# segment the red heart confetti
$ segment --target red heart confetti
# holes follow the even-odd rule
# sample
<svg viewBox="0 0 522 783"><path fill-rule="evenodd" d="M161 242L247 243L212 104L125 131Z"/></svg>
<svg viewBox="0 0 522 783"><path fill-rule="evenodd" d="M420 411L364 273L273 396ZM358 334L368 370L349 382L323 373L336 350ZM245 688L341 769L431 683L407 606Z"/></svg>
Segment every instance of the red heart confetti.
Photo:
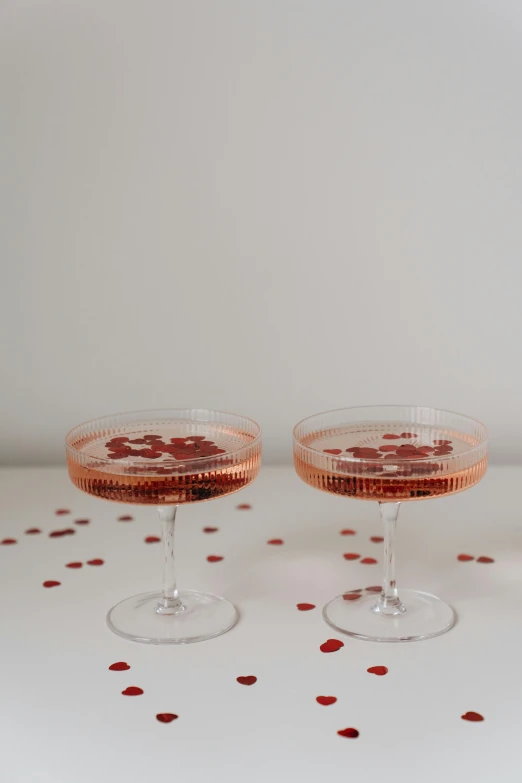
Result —
<svg viewBox="0 0 522 783"><path fill-rule="evenodd" d="M48 580L43 582L43 586L47 588L50 588L61 585L61 582L54 580Z"/></svg>
<svg viewBox="0 0 522 783"><path fill-rule="evenodd" d="M49 537L54 538L62 537L75 534L77 532L72 528L66 528L66 529L51 531L53 532L49 533Z"/></svg>
<svg viewBox="0 0 522 783"><path fill-rule="evenodd" d="M393 445L384 445L379 447L379 451L383 452L384 453L388 453L386 452L392 453L396 452L398 447Z"/></svg>
<svg viewBox="0 0 522 783"><path fill-rule="evenodd" d="M396 439L400 439L401 436L396 434L384 434L382 437L383 439L388 440Z"/></svg>
<svg viewBox="0 0 522 783"><path fill-rule="evenodd" d="M378 585L374 585L376 586L370 586L365 588L367 592L376 593L380 593L382 589L382 587Z"/></svg>
<svg viewBox="0 0 522 783"><path fill-rule="evenodd" d="M17 543L17 539L11 538L4 538L0 543L2 545L12 545Z"/></svg>
<svg viewBox="0 0 522 783"><path fill-rule="evenodd" d="M361 557L360 554L354 553L344 553L343 556L344 559L349 561L358 559Z"/></svg>
<svg viewBox="0 0 522 783"><path fill-rule="evenodd" d="M377 666L373 666L368 668L367 671L368 673L373 674L379 676L383 676L387 674L389 669L385 666L379 665Z"/></svg>
<svg viewBox="0 0 522 783"><path fill-rule="evenodd" d="M370 541L374 543L381 543L384 541L384 537L380 536L372 536L371 538L370 536Z"/></svg>
<svg viewBox="0 0 522 783"><path fill-rule="evenodd" d="M204 533L213 533L218 531L218 528L216 527L204 527L203 530Z"/></svg>
<svg viewBox="0 0 522 783"><path fill-rule="evenodd" d="M344 529L340 531L341 536L342 535L355 535L356 533L356 531L352 529Z"/></svg>
<svg viewBox="0 0 522 783"><path fill-rule="evenodd" d="M144 542L148 544L152 543L156 543L161 541L161 538L155 535L148 535L144 540Z"/></svg>
<svg viewBox="0 0 522 783"><path fill-rule="evenodd" d="M237 511L238 510L249 510L253 507L251 505L246 503L243 503L236 506Z"/></svg>
<svg viewBox="0 0 522 783"><path fill-rule="evenodd" d="M248 686L255 684L257 681L257 677L252 675L248 675L250 676L240 676L236 678L237 682L240 684Z"/></svg>
<svg viewBox="0 0 522 783"><path fill-rule="evenodd" d="M320 647L321 652L326 653L330 653L335 652L342 648L345 644L341 641L336 639L329 639L324 643Z"/></svg>
<svg viewBox="0 0 522 783"><path fill-rule="evenodd" d="M353 728L347 728L340 730L336 733L343 737L352 738L356 738L359 736L359 732L357 729Z"/></svg>
<svg viewBox="0 0 522 783"><path fill-rule="evenodd" d="M100 558L97 558L87 561L87 564L91 566L100 566L104 564L104 560Z"/></svg>
<svg viewBox="0 0 522 783"><path fill-rule="evenodd" d="M466 554L459 554L457 557L458 560L462 562L466 562L471 561L475 559L474 556Z"/></svg>
<svg viewBox="0 0 522 783"><path fill-rule="evenodd" d="M68 509L62 508L55 510L55 514L59 516L70 514L72 512Z"/></svg>
<svg viewBox="0 0 522 783"><path fill-rule="evenodd" d="M120 662L116 662L112 664L107 668L112 671L121 671L128 670L131 668L129 664L125 662L121 661Z"/></svg>
<svg viewBox="0 0 522 783"><path fill-rule="evenodd" d="M495 562L493 558L485 556L481 556L477 558L477 563L491 563Z"/></svg>
<svg viewBox="0 0 522 783"><path fill-rule="evenodd" d="M141 688L133 686L129 686L124 690L122 691L122 695L129 696L136 696L141 695L145 692Z"/></svg>
<svg viewBox="0 0 522 783"><path fill-rule="evenodd" d="M313 604L309 603L298 603L296 606L299 611L309 611L317 607Z"/></svg>
<svg viewBox="0 0 522 783"><path fill-rule="evenodd" d="M171 713L157 713L156 718L159 722L164 723L169 723L177 719L178 715Z"/></svg>
<svg viewBox="0 0 522 783"><path fill-rule="evenodd" d="M218 562L223 560L223 556L215 555L210 555L208 556L207 557L207 561L211 563L213 563Z"/></svg>
<svg viewBox="0 0 522 783"><path fill-rule="evenodd" d="M26 530L25 533L28 535L40 534L42 531L38 528L34 527Z"/></svg>
<svg viewBox="0 0 522 783"><path fill-rule="evenodd" d="M378 562L375 558L371 557L366 557L360 560L361 564L375 564Z"/></svg>
<svg viewBox="0 0 522 783"><path fill-rule="evenodd" d="M341 454L343 450L339 449L324 449L323 452L328 454L337 455Z"/></svg>
<svg viewBox="0 0 522 783"><path fill-rule="evenodd" d="M79 519L75 520L75 524L78 525L86 525L90 523L90 520L86 518L81 518L83 519Z"/></svg>
<svg viewBox="0 0 522 783"><path fill-rule="evenodd" d="M347 601L353 601L358 599L362 596L358 593L353 592L351 593L347 593L343 594L343 599Z"/></svg>
<svg viewBox="0 0 522 783"><path fill-rule="evenodd" d="M476 712L472 711L468 711L460 717L464 720L466 720L472 722L477 722L484 721L484 717L480 714Z"/></svg>
<svg viewBox="0 0 522 783"><path fill-rule="evenodd" d="M417 434L408 432L404 432L402 433L401 434L401 438L407 439L412 438L417 438L418 436Z"/></svg>
<svg viewBox="0 0 522 783"><path fill-rule="evenodd" d="M284 543L283 539L275 538L267 541L268 544L273 545L283 545Z"/></svg>
<svg viewBox="0 0 522 783"><path fill-rule="evenodd" d="M334 704L337 700L337 698L333 696L318 696L317 698L316 696L316 700L320 705L327 706Z"/></svg>
<svg viewBox="0 0 522 783"><path fill-rule="evenodd" d="M118 517L118 521L122 522L133 521L133 517L130 515L123 515Z"/></svg>
<svg viewBox="0 0 522 783"><path fill-rule="evenodd" d="M442 439L438 439L433 441L434 445L439 446L446 446L451 445L452 441L450 440Z"/></svg>
<svg viewBox="0 0 522 783"><path fill-rule="evenodd" d="M78 561L74 561L74 562L67 563L66 566L67 568L76 569L81 568L83 565L83 563Z"/></svg>

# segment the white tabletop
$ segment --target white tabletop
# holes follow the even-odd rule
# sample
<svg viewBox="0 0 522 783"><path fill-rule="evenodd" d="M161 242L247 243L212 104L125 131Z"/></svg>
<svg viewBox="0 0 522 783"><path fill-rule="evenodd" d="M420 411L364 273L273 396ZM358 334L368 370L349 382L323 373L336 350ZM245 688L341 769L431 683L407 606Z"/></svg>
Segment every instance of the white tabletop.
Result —
<svg viewBox="0 0 522 783"><path fill-rule="evenodd" d="M232 631L216 639L187 646L152 646L128 642L112 634L105 625L106 610L122 598L160 586L161 543L145 544L144 538L159 531L154 508L121 506L89 497L70 485L65 469L7 469L0 471L1 539L14 538L18 543L0 545L1 737L0 778L3 783L77 783L168 780L256 783L349 780L434 783L460 781L519 783L522 777L519 748L522 672L522 528L517 500L522 467L491 468L482 485L454 497L403 505L399 527L398 584L431 591L454 605L458 623L448 634L423 642L389 645L358 641L334 632L321 618L322 603L345 590L380 583L381 545L370 542L370 536L381 534L377 504L329 496L305 486L289 467L264 469L258 481L240 494L179 510L177 529L179 585L224 594L238 606L242 619ZM342 638L345 647L326 655L318 647L329 638ZM347 551L378 558L377 566L343 559ZM458 553L493 557L495 563L458 562ZM366 673L369 666L387 665L388 675L380 677ZM120 695L127 686L138 686L145 692L137 698ZM179 719L164 725L155 719L162 712L176 713ZM338 737L338 729L357 727L358 739ZM50 531L73 527L76 534L50 539ZM468 710L483 714L483 723L460 719ZM317 704L318 694L338 697L330 707ZM238 685L237 676L256 675L253 686ZM126 660L128 671L109 671L109 664ZM297 611L300 601L317 605L312 611ZM222 562L208 563L208 554L224 555ZM133 522L116 521L125 512L135 517ZM70 561L82 561L82 569L65 568ZM41 583L56 579L61 585L46 589ZM356 536L339 535L345 527L356 529ZM103 558L103 566L88 566L86 561ZM218 533L203 533L203 526L218 526ZM236 510L238 503L251 503L251 510ZM55 516L58 508L71 509L71 514ZM272 538L283 538L283 545L266 544ZM89 525L75 525L79 518L90 518ZM23 533L36 526L41 534Z"/></svg>

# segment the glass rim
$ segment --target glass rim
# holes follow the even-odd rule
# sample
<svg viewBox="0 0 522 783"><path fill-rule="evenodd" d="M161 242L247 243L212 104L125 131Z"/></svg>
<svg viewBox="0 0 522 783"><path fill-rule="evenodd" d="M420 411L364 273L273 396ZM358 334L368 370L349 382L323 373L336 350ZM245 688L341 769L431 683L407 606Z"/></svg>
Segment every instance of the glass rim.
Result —
<svg viewBox="0 0 522 783"><path fill-rule="evenodd" d="M457 412L428 406L393 404L375 404L373 405L358 405L323 411L301 419L293 428L293 437L294 449L296 444L303 450L316 455L343 461L347 463L362 464L382 464L381 460L373 458L355 458L351 456L326 454L318 449L303 444L296 434L296 430L306 422L319 417L342 412L367 409L392 408L407 408L435 412L457 416L479 425L485 433L483 438L475 445L456 454L442 455L432 455L410 459L401 456L397 461L400 465L411 464L427 461L445 462L453 459L457 459L470 454L474 451L483 447L488 443L489 435L487 428L480 420Z"/></svg>
<svg viewBox="0 0 522 783"><path fill-rule="evenodd" d="M172 466L174 468L187 465L191 467L202 463L206 464L211 461L221 460L228 457L240 454L243 450L248 449L256 445L261 441L262 433L260 425L253 419L249 417L223 410L203 408L157 408L155 409L143 409L113 414L87 420L75 426L68 431L65 437L65 445L66 451L76 455L90 456L98 462L116 465L114 464L137 466L146 465L150 467L155 467L150 459L120 459L116 461L106 457L95 457L79 450L70 444L70 439L73 433L80 428L99 423L119 417L132 416L140 414L155 414L167 411L171 413L192 411L199 412L215 413L225 416L235 417L249 422L255 426L257 433L250 442L223 454L203 456L188 460L179 460L177 464ZM205 423L202 419L186 419L186 421Z"/></svg>

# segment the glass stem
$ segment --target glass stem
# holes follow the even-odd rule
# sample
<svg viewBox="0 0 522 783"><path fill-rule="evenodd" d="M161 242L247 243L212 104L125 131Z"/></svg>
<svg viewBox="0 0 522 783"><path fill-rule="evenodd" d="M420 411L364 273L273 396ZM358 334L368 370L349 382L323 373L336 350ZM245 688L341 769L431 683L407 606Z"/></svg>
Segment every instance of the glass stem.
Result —
<svg viewBox="0 0 522 783"><path fill-rule="evenodd" d="M171 506L159 506L158 511L161 523L164 550L163 583L162 596L156 607L156 613L164 615L171 615L179 613L185 609L179 597L176 582L174 550L174 534L177 505Z"/></svg>
<svg viewBox="0 0 522 783"><path fill-rule="evenodd" d="M389 616L395 616L404 613L405 609L400 600L396 584L395 569L395 540L397 520L400 508L400 502L380 502L379 506L382 520L384 525L384 570L381 594L373 611L377 613Z"/></svg>

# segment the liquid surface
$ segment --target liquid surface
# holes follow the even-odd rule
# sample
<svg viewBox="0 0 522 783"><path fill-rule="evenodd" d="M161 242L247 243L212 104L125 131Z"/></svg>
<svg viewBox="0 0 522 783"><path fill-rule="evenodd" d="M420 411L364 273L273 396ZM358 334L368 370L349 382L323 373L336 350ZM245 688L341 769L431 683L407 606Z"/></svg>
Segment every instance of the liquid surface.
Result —
<svg viewBox="0 0 522 783"><path fill-rule="evenodd" d="M117 432L92 433L72 445L76 450L67 454L69 473L72 481L79 488L92 495L119 502L161 505L203 501L234 492L244 487L254 479L259 470L261 453L260 443L248 448L254 439L252 435L221 425L182 420L165 422L141 422L119 428Z"/></svg>
<svg viewBox="0 0 522 783"><path fill-rule="evenodd" d="M481 480L487 466L487 459L483 450L469 451L479 443L469 435L418 425L413 428L411 423L366 422L312 433L301 440L302 445L313 451L296 446L294 455L297 473L305 482L324 491L368 500L389 501L417 500L450 494L466 489Z"/></svg>

